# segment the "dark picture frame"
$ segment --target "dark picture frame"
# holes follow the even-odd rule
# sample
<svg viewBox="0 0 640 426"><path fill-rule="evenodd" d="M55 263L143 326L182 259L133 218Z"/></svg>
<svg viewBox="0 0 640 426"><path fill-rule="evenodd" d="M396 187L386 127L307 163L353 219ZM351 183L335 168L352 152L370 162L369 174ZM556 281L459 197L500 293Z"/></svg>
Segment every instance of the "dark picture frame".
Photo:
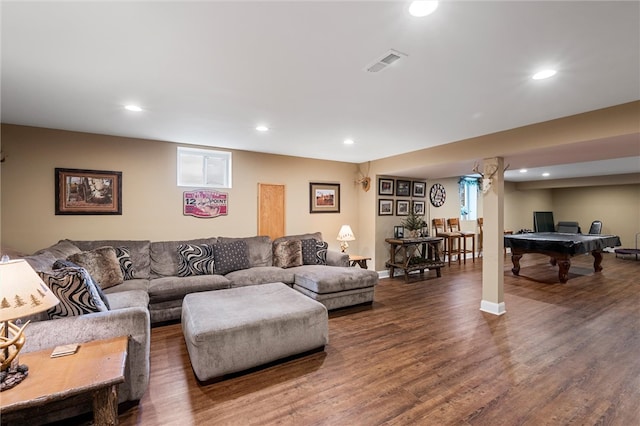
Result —
<svg viewBox="0 0 640 426"><path fill-rule="evenodd" d="M378 191L378 195L394 195L394 179L379 178L379 182Z"/></svg>
<svg viewBox="0 0 640 426"><path fill-rule="evenodd" d="M392 199L379 199L378 202L378 215L380 216L393 215L394 213L394 204Z"/></svg>
<svg viewBox="0 0 640 426"><path fill-rule="evenodd" d="M408 216L409 214L410 201L406 200L396 200L396 215L399 216Z"/></svg>
<svg viewBox="0 0 640 426"><path fill-rule="evenodd" d="M404 238L404 227L402 226L394 226L394 238L400 238L400 239Z"/></svg>
<svg viewBox="0 0 640 426"><path fill-rule="evenodd" d="M340 184L332 183L323 183L311 182L309 188L309 193L310 213L340 213Z"/></svg>
<svg viewBox="0 0 640 426"><path fill-rule="evenodd" d="M413 181L412 184L412 196L415 197L419 197L423 198L426 197L426 182L422 181Z"/></svg>
<svg viewBox="0 0 640 426"><path fill-rule="evenodd" d="M116 171L108 171L73 169L55 168L55 215L122 215L122 172Z"/></svg>
<svg viewBox="0 0 640 426"><path fill-rule="evenodd" d="M411 181L403 180L397 180L396 183L396 196L410 196L411 194Z"/></svg>
<svg viewBox="0 0 640 426"><path fill-rule="evenodd" d="M425 201L412 201L412 210L414 214L415 215L420 216L424 216L426 212L425 211L426 205Z"/></svg>

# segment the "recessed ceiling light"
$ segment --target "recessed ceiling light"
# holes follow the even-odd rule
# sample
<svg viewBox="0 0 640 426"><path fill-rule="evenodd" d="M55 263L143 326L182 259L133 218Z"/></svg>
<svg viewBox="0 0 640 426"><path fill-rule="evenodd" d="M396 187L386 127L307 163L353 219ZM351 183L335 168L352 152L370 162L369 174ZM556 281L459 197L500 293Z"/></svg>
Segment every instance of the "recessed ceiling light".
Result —
<svg viewBox="0 0 640 426"><path fill-rule="evenodd" d="M546 177L550 176L550 173L549 172L546 172L542 173L543 178L544 177Z"/></svg>
<svg viewBox="0 0 640 426"><path fill-rule="evenodd" d="M545 79L554 76L557 72L556 70L550 69L547 69L539 71L532 76L532 79L537 80Z"/></svg>
<svg viewBox="0 0 640 426"><path fill-rule="evenodd" d="M254 128L258 131L262 132L266 132L270 129L267 126L263 125L259 125Z"/></svg>
<svg viewBox="0 0 640 426"><path fill-rule="evenodd" d="M528 170L526 169L520 169L520 171L519 169L520 173L527 173Z"/></svg>
<svg viewBox="0 0 640 426"><path fill-rule="evenodd" d="M127 110L135 112L141 112L142 110L143 109L139 106L130 104L131 105L126 105L124 108Z"/></svg>
<svg viewBox="0 0 640 426"><path fill-rule="evenodd" d="M345 139L343 143L346 145L350 145L354 144L354 141L351 139Z"/></svg>
<svg viewBox="0 0 640 426"><path fill-rule="evenodd" d="M409 8L409 12L412 16L419 17L423 17L428 15L432 13L437 9L438 5L438 1L413 1Z"/></svg>

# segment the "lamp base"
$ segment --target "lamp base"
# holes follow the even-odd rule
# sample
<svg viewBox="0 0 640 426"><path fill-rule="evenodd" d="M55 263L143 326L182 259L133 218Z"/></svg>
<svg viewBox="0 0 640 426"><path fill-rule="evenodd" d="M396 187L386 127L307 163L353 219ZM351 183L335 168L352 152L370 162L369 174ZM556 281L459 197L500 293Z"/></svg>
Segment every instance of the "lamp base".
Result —
<svg viewBox="0 0 640 426"><path fill-rule="evenodd" d="M1 380L0 383L0 392L11 389L23 381L28 375L28 367L25 365L20 365L14 370L1 371L0 376Z"/></svg>

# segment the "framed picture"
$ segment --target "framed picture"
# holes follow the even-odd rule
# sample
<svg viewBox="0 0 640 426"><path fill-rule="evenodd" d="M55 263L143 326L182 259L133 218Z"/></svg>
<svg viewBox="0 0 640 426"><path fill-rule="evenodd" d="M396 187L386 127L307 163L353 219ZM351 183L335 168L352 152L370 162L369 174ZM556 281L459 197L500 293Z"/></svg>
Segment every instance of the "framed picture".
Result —
<svg viewBox="0 0 640 426"><path fill-rule="evenodd" d="M412 184L412 196L415 197L425 197L426 195L426 182L420 181L413 181Z"/></svg>
<svg viewBox="0 0 640 426"><path fill-rule="evenodd" d="M382 216L385 215L393 215L393 200L389 199L379 199L378 202L378 215Z"/></svg>
<svg viewBox="0 0 640 426"><path fill-rule="evenodd" d="M340 184L326 183L310 183L310 213L340 213Z"/></svg>
<svg viewBox="0 0 640 426"><path fill-rule="evenodd" d="M55 168L55 215L122 215L122 172Z"/></svg>
<svg viewBox="0 0 640 426"><path fill-rule="evenodd" d="M404 238L404 227L402 226L394 226L394 238Z"/></svg>
<svg viewBox="0 0 640 426"><path fill-rule="evenodd" d="M379 181L379 187L378 194L381 195L393 195L394 193L394 180L392 179L386 179L380 178Z"/></svg>
<svg viewBox="0 0 640 426"><path fill-rule="evenodd" d="M396 215L401 216L405 216L409 215L409 210L410 202L407 200L397 200L396 203Z"/></svg>
<svg viewBox="0 0 640 426"><path fill-rule="evenodd" d="M425 215L425 201L413 201L412 204L412 210L415 216L416 215L421 216Z"/></svg>
<svg viewBox="0 0 640 426"><path fill-rule="evenodd" d="M411 194L411 181L399 180L397 180L396 185L396 196L410 196Z"/></svg>

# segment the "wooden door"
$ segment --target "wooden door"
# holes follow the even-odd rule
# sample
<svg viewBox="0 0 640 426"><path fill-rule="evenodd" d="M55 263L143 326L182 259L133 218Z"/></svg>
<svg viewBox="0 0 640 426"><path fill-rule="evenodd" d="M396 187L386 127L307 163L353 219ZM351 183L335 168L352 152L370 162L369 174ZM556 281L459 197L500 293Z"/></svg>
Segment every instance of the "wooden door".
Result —
<svg viewBox="0 0 640 426"><path fill-rule="evenodd" d="M280 185L258 183L258 235L267 235L273 240L285 235L285 185Z"/></svg>

